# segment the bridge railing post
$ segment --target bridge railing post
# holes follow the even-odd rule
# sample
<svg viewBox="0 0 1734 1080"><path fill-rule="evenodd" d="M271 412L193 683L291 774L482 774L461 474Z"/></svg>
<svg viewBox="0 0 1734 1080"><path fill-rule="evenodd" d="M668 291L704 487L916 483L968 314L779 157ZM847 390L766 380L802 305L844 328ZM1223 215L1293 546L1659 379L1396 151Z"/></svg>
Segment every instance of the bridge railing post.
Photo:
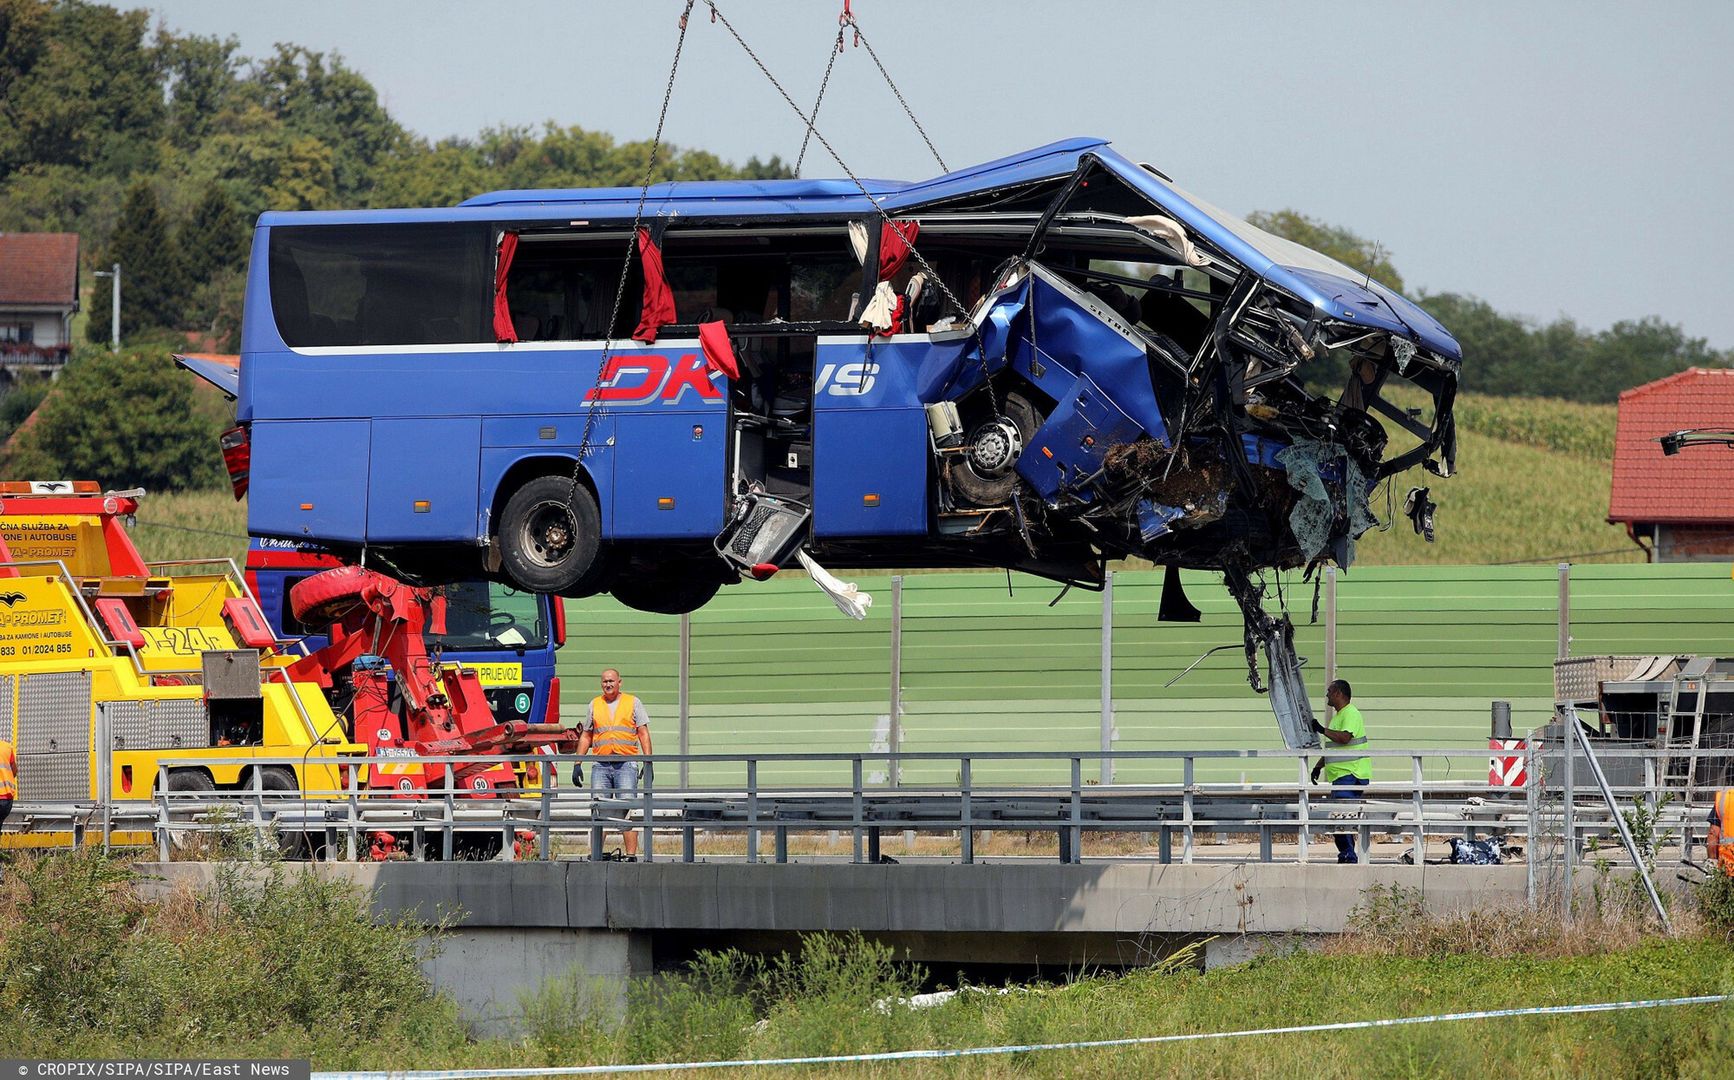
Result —
<svg viewBox="0 0 1734 1080"><path fill-rule="evenodd" d="M864 804L863 785L864 768L862 756L857 755L852 758L852 803L851 820L852 842L852 862L859 863L863 858L863 846Z"/></svg>
<svg viewBox="0 0 1734 1080"><path fill-rule="evenodd" d="M443 819L441 823L442 841L442 858L449 863L453 859L455 839L453 829L455 818L455 773L453 764L448 760L442 767L444 786Z"/></svg>
<svg viewBox="0 0 1734 1080"><path fill-rule="evenodd" d="M964 864L973 864L974 852L973 848L974 836L972 810L972 764L969 757L962 757L960 764L960 831L961 859Z"/></svg>
<svg viewBox="0 0 1734 1080"><path fill-rule="evenodd" d="M749 864L758 862L759 829L758 824L758 761L754 758L748 758L746 762L748 819L746 846L746 860Z"/></svg>
<svg viewBox="0 0 1734 1080"><path fill-rule="evenodd" d="M1188 755L1183 760L1182 797L1183 845L1182 862L1188 864L1192 863L1194 856L1194 811L1195 759Z"/></svg>
<svg viewBox="0 0 1734 1080"><path fill-rule="evenodd" d="M650 767L644 770L643 795L643 819L641 845L645 862L654 862L654 770L652 761L647 763Z"/></svg>
<svg viewBox="0 0 1734 1080"><path fill-rule="evenodd" d="M1062 845L1062 861L1076 863L1081 863L1081 840L1082 758L1074 756L1070 759L1071 769L1071 782L1068 835L1070 844Z"/></svg>

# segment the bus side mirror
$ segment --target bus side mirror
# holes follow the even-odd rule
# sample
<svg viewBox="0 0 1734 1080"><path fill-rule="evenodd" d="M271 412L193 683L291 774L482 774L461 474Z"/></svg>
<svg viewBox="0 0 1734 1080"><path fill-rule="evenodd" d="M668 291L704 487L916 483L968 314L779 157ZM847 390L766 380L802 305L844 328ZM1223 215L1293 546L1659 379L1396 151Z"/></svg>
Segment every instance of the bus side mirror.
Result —
<svg viewBox="0 0 1734 1080"><path fill-rule="evenodd" d="M553 639L556 648L563 647L566 642L566 621L563 597L557 595L550 597L552 604Z"/></svg>

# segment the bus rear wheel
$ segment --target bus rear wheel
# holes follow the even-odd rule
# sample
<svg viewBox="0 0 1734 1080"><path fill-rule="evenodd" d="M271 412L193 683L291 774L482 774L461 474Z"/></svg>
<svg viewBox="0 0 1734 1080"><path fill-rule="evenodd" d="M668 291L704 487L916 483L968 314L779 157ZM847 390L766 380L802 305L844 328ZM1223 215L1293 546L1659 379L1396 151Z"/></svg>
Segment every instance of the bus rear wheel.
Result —
<svg viewBox="0 0 1734 1080"><path fill-rule="evenodd" d="M689 613L702 607L712 599L723 585L722 577L709 567L692 562L675 562L654 570L637 564L631 565L612 579L609 590L618 602L630 608L651 613L677 615Z"/></svg>
<svg viewBox="0 0 1734 1080"><path fill-rule="evenodd" d="M600 546L600 513L595 499L588 489L567 476L543 476L528 481L511 496L503 510L498 536L502 569L512 585L525 591L547 594L568 594L582 590L596 564Z"/></svg>

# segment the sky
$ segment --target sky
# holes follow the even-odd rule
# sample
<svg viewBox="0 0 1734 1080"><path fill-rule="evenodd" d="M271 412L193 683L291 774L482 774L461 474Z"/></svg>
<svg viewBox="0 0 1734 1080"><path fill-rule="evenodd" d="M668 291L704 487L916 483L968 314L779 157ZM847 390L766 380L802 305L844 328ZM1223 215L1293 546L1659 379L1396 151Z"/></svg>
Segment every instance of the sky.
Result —
<svg viewBox="0 0 1734 1080"><path fill-rule="evenodd" d="M1103 137L1214 204L1238 213L1290 208L1380 242L1409 290L1476 294L1503 311L1546 322L1565 315L1593 330L1655 314L1722 350L1734 346L1734 3L1469 2L1441 5L1314 0L1303 4L1105 0L851 0L856 18L946 164L955 168L1077 134ZM238 38L243 56L264 55L280 40L338 54L371 81L399 122L429 138L472 136L491 125L577 125L634 140L653 134L678 32L682 0L369 0L160 0L147 4L171 30ZM700 0L691 19L664 138L736 161L800 153L803 129L795 114ZM838 55L817 126L857 175L914 180L942 171L863 48ZM837 32L842 0L717 0L718 7L803 109L810 108ZM802 175L839 176L844 172L815 142Z"/></svg>

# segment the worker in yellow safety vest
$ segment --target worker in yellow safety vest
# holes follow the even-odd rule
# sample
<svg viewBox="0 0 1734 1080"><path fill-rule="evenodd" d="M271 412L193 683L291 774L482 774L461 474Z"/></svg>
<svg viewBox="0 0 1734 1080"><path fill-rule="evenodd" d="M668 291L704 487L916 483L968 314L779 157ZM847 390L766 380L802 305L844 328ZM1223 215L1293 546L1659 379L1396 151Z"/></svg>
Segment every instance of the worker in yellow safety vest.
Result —
<svg viewBox="0 0 1734 1080"><path fill-rule="evenodd" d="M595 761L591 771L592 792L634 792L638 779L638 757L652 753L647 714L641 701L635 695L622 693L620 673L611 667L601 673L601 694L592 699L588 716L577 746L578 755L594 754L609 760ZM637 852L637 835L622 817L605 818L620 823L626 860L635 860ZM581 775L575 775L574 780L581 783Z"/></svg>
<svg viewBox="0 0 1734 1080"><path fill-rule="evenodd" d="M1723 788L1715 793L1710 812L1707 845L1707 859L1709 864L1734 877L1734 788Z"/></svg>
<svg viewBox="0 0 1734 1080"><path fill-rule="evenodd" d="M1327 689L1327 702L1334 711L1329 723L1323 726L1314 721L1314 730L1325 739L1340 747L1364 747L1367 741L1363 719L1358 708L1351 703L1351 686L1345 679L1332 680ZM1358 789L1371 783L1371 759L1367 757L1324 756L1318 759L1311 772L1312 783L1318 783L1322 769L1325 781L1333 786L1332 799L1362 800L1363 796ZM1340 865L1359 862L1353 833L1339 833L1334 835Z"/></svg>

